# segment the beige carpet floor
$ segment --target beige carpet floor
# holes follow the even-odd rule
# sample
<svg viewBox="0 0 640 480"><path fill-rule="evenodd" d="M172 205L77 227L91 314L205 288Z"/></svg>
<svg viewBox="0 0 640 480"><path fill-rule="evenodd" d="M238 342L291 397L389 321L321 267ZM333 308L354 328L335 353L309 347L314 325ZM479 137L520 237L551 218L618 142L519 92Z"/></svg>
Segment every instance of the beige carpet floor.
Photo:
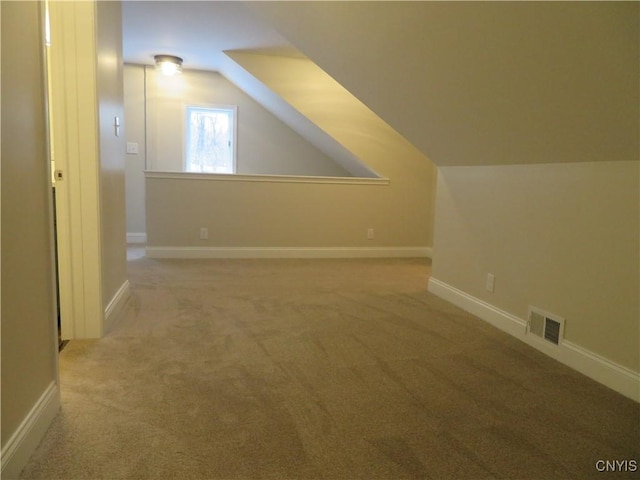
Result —
<svg viewBox="0 0 640 480"><path fill-rule="evenodd" d="M566 479L638 478L638 472L598 473L597 460L640 460L640 409L639 405L563 366L483 322L426 292L430 264L421 259L327 260L155 260L140 258L128 262L133 296L115 329L100 341L71 341L60 356L62 409L20 478L25 479Z"/></svg>

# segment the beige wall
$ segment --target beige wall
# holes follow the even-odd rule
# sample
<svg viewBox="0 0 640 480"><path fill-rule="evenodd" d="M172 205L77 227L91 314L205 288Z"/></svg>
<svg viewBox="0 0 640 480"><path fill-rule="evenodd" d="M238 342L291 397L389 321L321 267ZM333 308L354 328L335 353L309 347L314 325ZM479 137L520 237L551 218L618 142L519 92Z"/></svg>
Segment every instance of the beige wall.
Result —
<svg viewBox="0 0 640 480"><path fill-rule="evenodd" d="M237 173L248 174L313 175L322 176L349 176L348 172L271 114L245 93L216 72L194 71L185 70L182 75L171 77L158 76L154 68L147 68L146 80L147 114L148 169L158 171L183 171L184 153L184 109L186 104L205 105L234 105L238 107L237 155Z"/></svg>
<svg viewBox="0 0 640 480"><path fill-rule="evenodd" d="M51 186L48 164L45 125L46 113L44 101L44 67L40 29L39 2L2 2L0 6L2 25L1 83L2 93L2 125L1 154L2 158L1 213L2 222L1 363L2 400L1 405L1 440L3 453L9 439L52 382L56 382L56 365L54 295L51 225Z"/></svg>
<svg viewBox="0 0 640 480"><path fill-rule="evenodd" d="M390 185L360 185L313 183L295 183L213 180L156 179L147 178L148 246L204 247L426 247L426 222L418 221L424 212L418 207L410 211L400 208ZM199 240L199 227L208 227L209 240ZM367 240L367 228L375 228L375 239Z"/></svg>
<svg viewBox="0 0 640 480"><path fill-rule="evenodd" d="M120 2L109 2L99 1L97 5L97 85L100 137L100 209L102 269L102 298L106 308L127 279L126 262L125 194L124 161L125 143L124 128L121 128L120 135L116 137L114 129L114 118L118 117L122 126L124 122L123 91L122 78L122 26Z"/></svg>
<svg viewBox="0 0 640 480"><path fill-rule="evenodd" d="M124 114L125 118L124 127L124 137L128 142L137 143L138 147L138 154L126 154L125 161L126 232L141 234L146 232L145 193L144 171L146 167L145 99L144 90L144 70L141 66L124 64Z"/></svg>
<svg viewBox="0 0 640 480"><path fill-rule="evenodd" d="M522 319L526 319L529 304L565 317L565 338L573 343L634 371L640 371L639 341L640 337L639 282L640 245L639 162L601 162L551 165L467 167L439 168L433 277ZM492 294L484 289L486 273L495 273L495 290Z"/></svg>

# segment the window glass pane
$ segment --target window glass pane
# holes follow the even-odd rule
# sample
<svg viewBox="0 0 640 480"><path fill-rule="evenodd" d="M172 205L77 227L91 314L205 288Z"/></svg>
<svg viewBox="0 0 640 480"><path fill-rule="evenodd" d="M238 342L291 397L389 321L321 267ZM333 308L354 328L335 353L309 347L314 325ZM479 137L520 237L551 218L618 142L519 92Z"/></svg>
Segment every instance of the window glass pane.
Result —
<svg viewBox="0 0 640 480"><path fill-rule="evenodd" d="M232 140L233 136L233 111L224 109L187 107L187 136L186 171L191 172L218 173L234 173L233 150Z"/></svg>

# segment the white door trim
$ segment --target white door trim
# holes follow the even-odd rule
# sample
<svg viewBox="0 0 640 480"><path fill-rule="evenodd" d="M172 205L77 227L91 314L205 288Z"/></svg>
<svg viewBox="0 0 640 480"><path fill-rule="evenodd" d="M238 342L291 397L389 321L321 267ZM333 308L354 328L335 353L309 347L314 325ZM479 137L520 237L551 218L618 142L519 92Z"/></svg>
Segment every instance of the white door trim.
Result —
<svg viewBox="0 0 640 480"><path fill-rule="evenodd" d="M96 2L51 2L49 6L51 33L51 60L50 107L52 111L51 135L53 144L52 153L58 170L62 172L63 179L56 181L56 198L61 324L62 338L100 338L104 330L104 314L101 279L99 138L96 67Z"/></svg>

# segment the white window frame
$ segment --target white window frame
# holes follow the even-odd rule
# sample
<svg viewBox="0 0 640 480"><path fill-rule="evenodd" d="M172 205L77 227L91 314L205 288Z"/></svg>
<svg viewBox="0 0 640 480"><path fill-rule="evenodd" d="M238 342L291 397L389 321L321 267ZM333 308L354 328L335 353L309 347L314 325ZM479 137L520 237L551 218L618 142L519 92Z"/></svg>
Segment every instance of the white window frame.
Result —
<svg viewBox="0 0 640 480"><path fill-rule="evenodd" d="M187 153L188 149L189 127L188 119L189 119L189 108L201 109L222 110L230 111L232 114L232 128L233 130L231 135L232 139L231 151L232 167L232 172L228 173L217 173L220 174L237 174L237 158L238 122L238 109L237 105L218 104L203 104L185 103L183 106L183 126L184 130L183 155L183 171L189 173L201 173L199 172L190 172L187 167L188 163L188 157ZM209 172L201 172L205 173Z"/></svg>

